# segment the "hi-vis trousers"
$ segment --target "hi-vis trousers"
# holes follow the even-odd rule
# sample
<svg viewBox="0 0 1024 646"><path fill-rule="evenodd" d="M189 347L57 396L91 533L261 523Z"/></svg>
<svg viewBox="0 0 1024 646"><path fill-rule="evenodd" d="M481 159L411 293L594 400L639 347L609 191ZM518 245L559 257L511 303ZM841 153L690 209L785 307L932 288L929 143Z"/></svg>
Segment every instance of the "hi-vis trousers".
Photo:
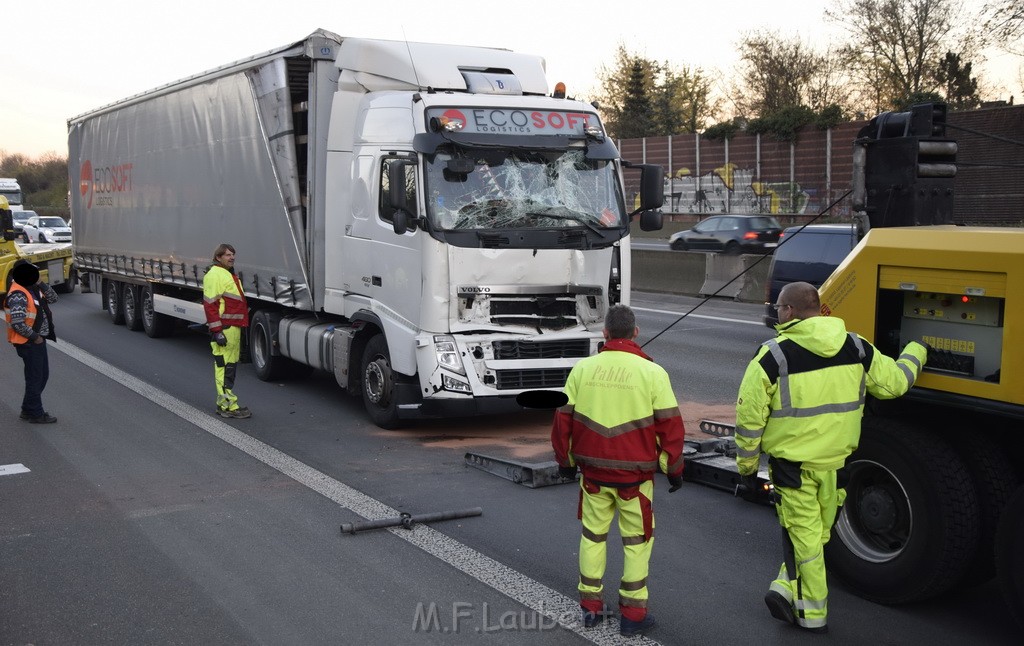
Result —
<svg viewBox="0 0 1024 646"><path fill-rule="evenodd" d="M792 605L797 624L811 629L827 625L827 600L828 592L823 547L828 542L837 512L837 506L843 502L845 491L836 490L836 471L820 471L801 469L799 487L780 486L773 476L775 491L779 498L776 507L780 523L785 530L784 541L784 560L777 579L771 583L770 589L782 595Z"/></svg>
<svg viewBox="0 0 1024 646"><path fill-rule="evenodd" d="M624 550L624 566L619 588L619 606L621 615L636 622L646 618L648 594L647 583L649 561L653 546L654 519L652 506L653 492L653 481L647 481L638 486L619 488L594 485L580 478L581 491L578 515L583 525L579 551L580 579L578 587L582 606L587 612L599 613L603 611L603 578L606 566L607 539L611 523L617 509L619 513L619 528Z"/></svg>
<svg viewBox="0 0 1024 646"><path fill-rule="evenodd" d="M240 407L236 396L232 391L236 374L236 369L240 354L241 336L242 328L230 326L221 329L227 340L226 346L220 346L215 342L211 342L215 365L215 380L217 392L217 408L223 410L236 410Z"/></svg>

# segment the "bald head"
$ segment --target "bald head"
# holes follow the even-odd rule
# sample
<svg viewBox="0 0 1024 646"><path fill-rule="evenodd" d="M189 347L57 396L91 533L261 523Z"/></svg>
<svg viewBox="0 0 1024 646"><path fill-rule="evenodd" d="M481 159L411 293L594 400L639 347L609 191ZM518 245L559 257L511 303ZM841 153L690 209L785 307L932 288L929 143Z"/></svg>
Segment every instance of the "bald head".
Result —
<svg viewBox="0 0 1024 646"><path fill-rule="evenodd" d="M817 289L812 285L806 282L794 282L784 286L780 292L777 302L781 305L789 305L788 318L805 319L820 315L820 303ZM780 322L783 314L780 310Z"/></svg>

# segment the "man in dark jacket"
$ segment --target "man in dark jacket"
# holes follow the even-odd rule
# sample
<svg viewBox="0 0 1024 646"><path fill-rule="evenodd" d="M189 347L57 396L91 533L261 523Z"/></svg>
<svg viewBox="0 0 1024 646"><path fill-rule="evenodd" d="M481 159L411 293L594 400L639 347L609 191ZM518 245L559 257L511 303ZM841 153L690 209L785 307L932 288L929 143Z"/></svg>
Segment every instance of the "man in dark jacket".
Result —
<svg viewBox="0 0 1024 646"><path fill-rule="evenodd" d="M24 362L25 389L20 418L31 423L53 423L58 420L43 409L41 394L47 384L49 373L46 340L56 341L53 319L47 304L57 302L58 296L48 284L40 281L40 271L35 265L20 259L11 270L12 280L4 304L5 316L8 328L8 339Z"/></svg>

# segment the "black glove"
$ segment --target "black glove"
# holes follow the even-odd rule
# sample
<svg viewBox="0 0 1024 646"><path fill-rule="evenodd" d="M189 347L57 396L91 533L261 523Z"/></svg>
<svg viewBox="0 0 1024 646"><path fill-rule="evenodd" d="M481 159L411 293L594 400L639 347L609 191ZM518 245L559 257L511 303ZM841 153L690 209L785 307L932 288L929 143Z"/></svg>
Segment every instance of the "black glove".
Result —
<svg viewBox="0 0 1024 646"><path fill-rule="evenodd" d="M747 475L741 475L740 484L747 489L747 493L752 495L756 494L760 491L761 487L757 474L751 474Z"/></svg>
<svg viewBox="0 0 1024 646"><path fill-rule="evenodd" d="M683 481L682 474L676 476L668 475L668 479L670 486L669 493L673 493L682 487Z"/></svg>
<svg viewBox="0 0 1024 646"><path fill-rule="evenodd" d="M565 467L559 465L558 470L559 476L564 479L571 480L576 480L577 467L573 466Z"/></svg>
<svg viewBox="0 0 1024 646"><path fill-rule="evenodd" d="M225 335L222 332L218 332L213 335L213 339L218 345L223 347L227 345L227 340Z"/></svg>

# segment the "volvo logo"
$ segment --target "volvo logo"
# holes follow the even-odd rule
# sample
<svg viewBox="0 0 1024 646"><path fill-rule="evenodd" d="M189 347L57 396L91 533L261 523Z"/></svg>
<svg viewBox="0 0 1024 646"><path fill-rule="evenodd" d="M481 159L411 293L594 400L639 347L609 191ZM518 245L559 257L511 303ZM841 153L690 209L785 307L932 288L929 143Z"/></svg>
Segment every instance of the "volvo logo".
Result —
<svg viewBox="0 0 1024 646"><path fill-rule="evenodd" d="M492 291L492 287L476 286L460 286L457 291L461 294L480 294L489 293Z"/></svg>

